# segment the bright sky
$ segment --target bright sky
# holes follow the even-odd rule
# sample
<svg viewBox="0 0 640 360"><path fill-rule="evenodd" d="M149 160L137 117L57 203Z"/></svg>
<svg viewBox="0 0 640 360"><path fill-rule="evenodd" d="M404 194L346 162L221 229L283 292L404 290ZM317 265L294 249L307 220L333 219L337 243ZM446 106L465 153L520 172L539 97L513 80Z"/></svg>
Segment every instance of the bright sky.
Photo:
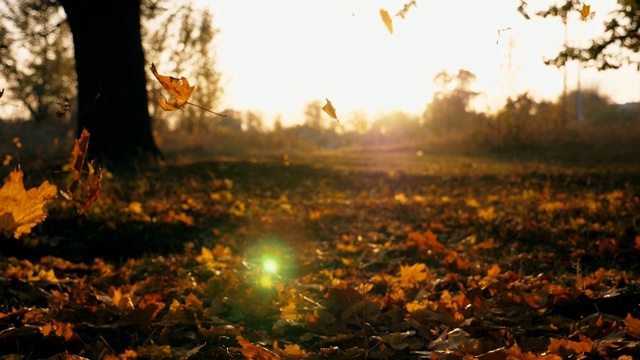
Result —
<svg viewBox="0 0 640 360"><path fill-rule="evenodd" d="M285 124L303 121L302 112L306 101L327 98L331 100L340 118L348 120L353 110L365 110L370 116L397 109L420 115L433 96L433 76L445 68L454 73L463 68L476 74L477 82L474 89L485 93L483 104L494 110L501 107L507 95L528 91L537 98L554 99L562 92L562 70L543 65L543 57L554 57L562 45L564 33L560 20L555 18L526 20L516 11L518 0L418 0L418 7L411 8L405 20L393 15L404 6L404 0L199 0L202 5L210 7L214 15L214 25L221 30L218 40L218 66L226 78L225 95L221 108L250 109L262 111L268 125L280 114ZM634 68L628 67L622 70L602 72L583 68L581 75L583 86L596 85L618 103L640 101L640 73ZM584 23L577 12L569 18L569 42L576 43L596 35L603 30L603 19L615 6L615 0L593 0L590 6L596 17ZM389 34L380 17L380 8L387 9L393 20L394 34ZM568 68L569 89L576 88L578 65L573 63ZM531 10L539 9L550 2L546 0L529 0ZM498 43L498 29L512 28L502 33ZM511 67L508 61L511 47Z"/></svg>

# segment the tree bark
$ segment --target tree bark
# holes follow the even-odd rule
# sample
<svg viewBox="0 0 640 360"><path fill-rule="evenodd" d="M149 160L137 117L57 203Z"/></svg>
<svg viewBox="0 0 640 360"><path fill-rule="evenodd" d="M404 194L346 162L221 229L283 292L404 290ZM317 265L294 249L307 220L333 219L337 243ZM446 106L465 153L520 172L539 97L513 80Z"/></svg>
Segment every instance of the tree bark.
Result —
<svg viewBox="0 0 640 360"><path fill-rule="evenodd" d="M89 154L110 166L117 166L143 158L157 158L161 155L152 136L151 118L149 114L145 72L145 63L142 45L140 19L140 0L59 0L65 10L73 37L78 85L78 135L85 127L90 133Z"/></svg>

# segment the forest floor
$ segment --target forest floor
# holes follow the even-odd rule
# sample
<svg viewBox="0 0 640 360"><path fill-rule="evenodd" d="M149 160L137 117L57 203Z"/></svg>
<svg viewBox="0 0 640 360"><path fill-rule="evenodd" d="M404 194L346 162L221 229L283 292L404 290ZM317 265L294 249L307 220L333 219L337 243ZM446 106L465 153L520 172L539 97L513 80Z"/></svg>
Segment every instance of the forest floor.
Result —
<svg viewBox="0 0 640 360"><path fill-rule="evenodd" d="M240 359L318 358L335 359L639 359L640 350L640 167L611 164L597 166L505 161L381 151L238 160L226 159L169 165L157 171L104 179L101 199L84 215L77 215L77 206L59 196L48 208L49 217L23 240L3 239L0 249L0 359ZM23 163L23 171L33 179L50 178L62 185L70 174L31 170Z"/></svg>

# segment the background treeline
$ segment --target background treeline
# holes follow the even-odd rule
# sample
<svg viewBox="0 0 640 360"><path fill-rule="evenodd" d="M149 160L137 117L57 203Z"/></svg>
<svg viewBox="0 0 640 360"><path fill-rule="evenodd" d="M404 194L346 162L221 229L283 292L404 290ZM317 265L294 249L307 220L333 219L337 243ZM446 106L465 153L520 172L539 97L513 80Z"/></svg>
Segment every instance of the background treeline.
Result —
<svg viewBox="0 0 640 360"><path fill-rule="evenodd" d="M573 157L615 159L625 161L637 160L637 145L640 141L640 104L615 104L596 88L575 90L553 101L537 100L525 93L510 97L500 109L491 113L479 112L471 106L482 94L472 90L477 76L463 69L456 72L442 71L433 78L437 90L430 102L425 98L425 113L417 115L396 111L373 115L360 111L344 114L338 110L342 126L321 111L325 100L317 99L302 105L297 125L284 126L280 119L265 119L258 111L221 110L229 116L222 118L192 106L173 113L162 112L155 103L162 98L161 88L148 81L150 110L154 119L154 135L166 157L255 156L265 154L294 154L331 150L375 147L379 149L478 154L538 155L552 158ZM43 161L53 158L66 158L72 145L78 111L75 107L76 87L72 41L63 10L55 0L0 0L0 72L5 92L0 104L0 155L4 164L14 164L20 157ZM216 37L215 18L210 12L198 8L190 1L143 0L142 5L143 36L147 61L162 64L163 72L169 74L189 74L189 80L199 86L190 101L216 110L224 87L223 75L217 69L215 46ZM580 121L577 112L577 104L582 104ZM22 145L18 150L16 137Z"/></svg>

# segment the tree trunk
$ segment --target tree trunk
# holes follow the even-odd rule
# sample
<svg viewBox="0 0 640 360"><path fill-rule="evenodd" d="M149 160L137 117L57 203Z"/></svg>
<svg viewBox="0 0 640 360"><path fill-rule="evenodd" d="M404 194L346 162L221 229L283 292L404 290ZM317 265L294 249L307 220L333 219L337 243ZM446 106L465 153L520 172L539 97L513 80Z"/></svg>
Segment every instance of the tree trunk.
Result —
<svg viewBox="0 0 640 360"><path fill-rule="evenodd" d="M158 158L160 153L153 139L146 86L144 53L142 47L140 20L140 0L59 0L65 10L73 37L78 85L78 135L84 127L91 133L89 148L90 155L111 166L117 166L143 158Z"/></svg>

